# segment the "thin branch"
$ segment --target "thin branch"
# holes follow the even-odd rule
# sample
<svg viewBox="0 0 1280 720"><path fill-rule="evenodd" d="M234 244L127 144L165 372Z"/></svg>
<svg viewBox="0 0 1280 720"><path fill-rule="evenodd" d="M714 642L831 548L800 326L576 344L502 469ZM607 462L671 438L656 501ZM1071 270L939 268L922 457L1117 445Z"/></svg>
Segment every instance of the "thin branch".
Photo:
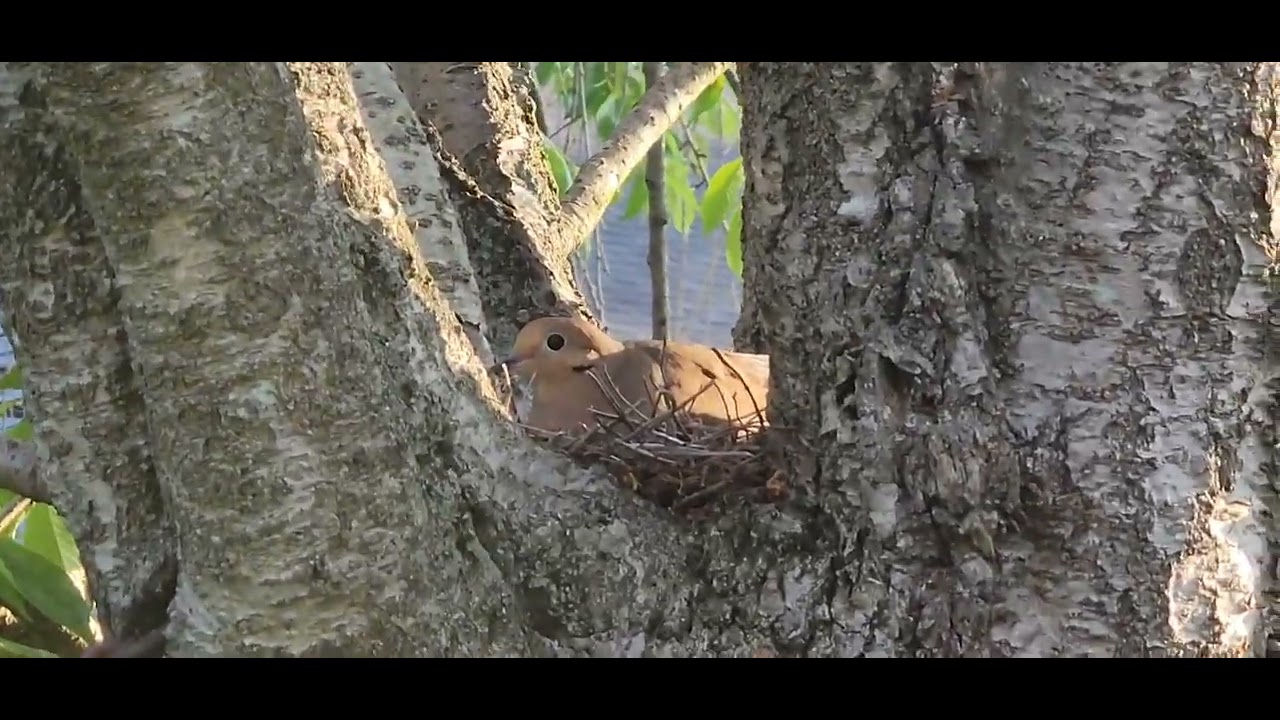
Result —
<svg viewBox="0 0 1280 720"><path fill-rule="evenodd" d="M684 141L683 148L692 161L700 179L699 187L709 188L710 176L707 170L704 155L699 152L693 137L693 132L686 121L682 119L677 123ZM711 287L711 276L717 264L706 262L699 300L699 313L705 310L707 297ZM685 298L689 272L685 273L681 278L677 295L682 305ZM681 264L687 261L689 244L686 236L686 242L681 245Z"/></svg>
<svg viewBox="0 0 1280 720"><path fill-rule="evenodd" d="M708 187L710 178L705 162L708 157L698 149L693 136L693 132L689 126L684 120L680 120L677 125L683 137L682 146L693 163L701 178L700 187Z"/></svg>
<svg viewBox="0 0 1280 720"><path fill-rule="evenodd" d="M553 140L557 138L568 129L571 128L574 123L578 122L578 118L570 117L563 122L556 130L548 135L548 138ZM568 138L566 138L566 144L568 144Z"/></svg>
<svg viewBox="0 0 1280 720"><path fill-rule="evenodd" d="M649 241L647 259L651 280L651 311L652 339L667 341L669 334L669 319L667 269L668 260L665 239L665 231L668 220L665 204L665 156L663 143L659 140L651 145L647 153L645 173L645 183L648 193L648 219ZM647 88L655 88L661 79L663 64L659 62L644 62L643 70Z"/></svg>
<svg viewBox="0 0 1280 720"><path fill-rule="evenodd" d="M11 532L21 516L30 508L33 503L31 499L25 497L12 500L0 509L0 534L7 534Z"/></svg>
<svg viewBox="0 0 1280 720"><path fill-rule="evenodd" d="M634 110L617 128L614 135L601 151L583 165L575 182L565 197L555 225L556 236L575 248L604 215L609 203L629 173L679 117L716 78L723 74L729 63L707 63L680 63L649 90Z"/></svg>

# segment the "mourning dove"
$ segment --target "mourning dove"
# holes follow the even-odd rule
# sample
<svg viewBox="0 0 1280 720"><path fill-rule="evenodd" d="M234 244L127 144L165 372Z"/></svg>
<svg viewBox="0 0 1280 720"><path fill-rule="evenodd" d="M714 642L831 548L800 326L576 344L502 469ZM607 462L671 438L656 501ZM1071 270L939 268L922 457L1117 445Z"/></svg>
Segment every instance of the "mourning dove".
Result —
<svg viewBox="0 0 1280 720"><path fill-rule="evenodd" d="M689 415L706 424L761 424L768 401L769 374L767 356L722 351L696 344L651 341L619 342L591 323L574 318L550 317L533 320L520 330L509 356L494 367L508 366L512 374L527 381L533 393L525 424L550 432L573 431L597 426L598 417L593 410L617 415L616 403L611 402L602 385L610 381L620 395L646 417L653 415L658 388L666 387L677 406L697 395L686 409Z"/></svg>

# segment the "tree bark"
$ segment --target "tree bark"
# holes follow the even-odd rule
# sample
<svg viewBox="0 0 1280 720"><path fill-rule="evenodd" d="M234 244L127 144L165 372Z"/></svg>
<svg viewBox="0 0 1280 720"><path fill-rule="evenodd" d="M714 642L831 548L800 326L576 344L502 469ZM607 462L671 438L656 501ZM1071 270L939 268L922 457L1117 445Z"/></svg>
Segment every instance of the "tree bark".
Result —
<svg viewBox="0 0 1280 720"><path fill-rule="evenodd" d="M790 428L794 499L782 507L730 504L704 523L678 519L518 435L500 413L488 379L422 256L392 187L376 161L344 64L17 64L0 68L0 258L5 330L19 337L40 476L74 531L111 635L129 638L166 623L169 655L841 655L1236 655L1259 651L1266 542L1262 432L1274 438L1274 418L1262 406L1264 303L1253 242L1264 230L1265 142L1242 130L1275 95L1260 69L1213 65L1160 74L1159 68L874 66L743 64L747 294L755 298L741 333L773 352L777 423ZM1224 230L1239 243L1239 262L1206 264L1201 259ZM1243 272L1231 294L1210 268Z"/></svg>
<svg viewBox="0 0 1280 720"><path fill-rule="evenodd" d="M528 83L516 83L510 63L391 63L394 74L420 119L436 126L444 150L459 161L456 169L446 164L446 174L455 184L456 196L490 325L490 342L502 353L509 348L522 324L542 315L592 316L574 281L570 258L574 248L552 230L560 205L545 157Z"/></svg>
<svg viewBox="0 0 1280 720"><path fill-rule="evenodd" d="M667 212L665 204L665 148L661 139L651 146L647 153L644 180L648 195L648 244L647 262L650 274L651 300L651 339L665 341L670 339L669 290L667 276L668 257L666 240ZM653 88L662 76L663 62L647 62L642 65L647 90Z"/></svg>
<svg viewBox="0 0 1280 720"><path fill-rule="evenodd" d="M360 127L348 76L341 65L148 65L76 64L8 70L4 89L19 89L20 106L7 108L3 143L16 183L4 185L6 328L22 339L28 408L38 424L42 476L76 534L100 609L115 635L129 637L168 621L173 655L466 654L481 641L496 652L525 652L521 631L503 633L505 594L493 565L471 561L478 547L456 478L476 470L460 436L499 444L511 431L494 425L487 381L458 324L444 306L403 221L384 227L374 223L378 199L394 198L384 175L368 174L367 152L350 129ZM459 624L454 619L472 611L492 622Z"/></svg>
<svg viewBox="0 0 1280 720"><path fill-rule="evenodd" d="M794 460L817 490L822 512L838 538L830 610L834 629L809 648L814 654L1043 655L1240 655L1262 652L1265 623L1275 623L1272 565L1276 536L1268 509L1276 506L1275 415L1267 384L1276 378L1266 350L1276 299L1260 282L1272 213L1276 88L1274 64L1051 64L913 65L743 63L744 309L735 335L740 348L772 352L775 421L796 429L807 452Z"/></svg>
<svg viewBox="0 0 1280 720"><path fill-rule="evenodd" d="M388 63L348 63L353 84L375 152L366 153L364 157L389 175L405 216L418 241L418 247L430 273L485 364L490 366L496 359L489 344L484 306L455 203L441 176L426 131L398 86ZM381 199L377 204L384 222L398 222L395 203Z"/></svg>

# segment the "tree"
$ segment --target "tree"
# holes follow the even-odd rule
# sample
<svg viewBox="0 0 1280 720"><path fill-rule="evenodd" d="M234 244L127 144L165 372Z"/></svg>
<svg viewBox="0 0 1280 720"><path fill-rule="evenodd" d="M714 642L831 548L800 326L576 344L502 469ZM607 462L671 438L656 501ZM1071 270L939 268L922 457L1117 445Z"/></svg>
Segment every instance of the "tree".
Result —
<svg viewBox="0 0 1280 720"><path fill-rule="evenodd" d="M391 86L362 87L363 119L351 84L376 80L378 64L216 65L8 65L0 74L0 150L10 171L0 189L5 327L17 337L40 448L38 476L76 533L100 609L117 634L137 634L168 621L171 654L596 655L808 654L812 655L1241 654L1260 651L1265 494L1275 420L1264 394L1267 292L1259 277L1266 231L1272 65L742 65L744 162L743 250L747 292L739 343L772 353L778 441L797 493L781 507L731 502L704 523L681 520L521 436L508 422L450 300L470 284L443 286L422 260L433 253L464 266L456 224L407 225L374 108L403 108Z"/></svg>
<svg viewBox="0 0 1280 720"><path fill-rule="evenodd" d="M1142 64L823 65L755 64L743 66L746 303L737 332L740 345L772 352L777 418L807 440L796 465L806 467L835 548L831 610L836 631L809 652L875 651L893 654L1242 654L1261 651L1270 503L1275 499L1275 414L1264 378L1276 342L1267 320L1277 298L1261 281L1276 248L1268 230L1275 194L1275 64Z"/></svg>

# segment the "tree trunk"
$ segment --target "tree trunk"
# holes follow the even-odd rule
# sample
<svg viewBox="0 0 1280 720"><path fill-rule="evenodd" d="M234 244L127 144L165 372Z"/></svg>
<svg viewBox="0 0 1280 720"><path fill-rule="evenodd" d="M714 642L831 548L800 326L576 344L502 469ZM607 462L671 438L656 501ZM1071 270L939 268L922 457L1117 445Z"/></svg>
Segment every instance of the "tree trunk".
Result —
<svg viewBox="0 0 1280 720"><path fill-rule="evenodd" d="M75 531L108 624L122 636L162 624L167 605L174 654L450 654L496 629L451 623L464 610L501 616L502 593L491 592L496 573L464 564L459 485L435 481L469 462L456 440L493 416L474 390L482 373L453 315L423 310L442 304L402 218L375 244L377 198L396 197L383 175L370 177L351 127L359 127L349 78L341 65L310 66L293 77L281 65L127 66L100 64L32 68L3 140L20 185L6 186L4 227L16 228L5 248L4 296L28 369L27 401L48 459L39 468ZM433 379L453 388L443 396L420 385ZM360 212L352 218L337 203L339 192ZM386 289L389 276L400 280L398 293ZM317 164L315 143L327 152Z"/></svg>
<svg viewBox="0 0 1280 720"><path fill-rule="evenodd" d="M1259 235L1265 143L1239 130L1274 88L1215 65L1186 74L1061 67L977 68L939 89L950 68L743 65L749 315L741 332L766 348L806 348L772 357L779 424L791 427L795 499L782 507L730 503L705 523L679 519L521 437L499 412L488 379L425 263L386 173L379 170L344 64L10 64L0 70L0 258L5 330L18 338L44 483L76 534L105 624L125 637L167 623L170 655L984 655L1256 653L1267 533L1260 520L1264 451L1256 437L1275 426L1260 404L1263 328L1253 239ZM1185 295L1219 284L1183 243L1202 253L1224 228L1240 239L1242 278L1222 311ZM1080 121L1093 126L1087 145L1074 140Z"/></svg>
<svg viewBox="0 0 1280 720"><path fill-rule="evenodd" d="M1263 651L1264 622L1274 623L1272 511L1276 506L1275 410L1268 396L1268 303L1277 304L1262 282L1274 190L1275 69L1272 64L843 65L742 63L743 104L745 305L736 334L739 347L772 352L775 421L795 429L809 453L797 459L839 541L830 606L834 629L809 648L814 654L1041 655L1241 655Z"/></svg>
<svg viewBox="0 0 1280 720"><path fill-rule="evenodd" d="M490 323L490 341L499 352L507 351L521 326L535 317L554 314L591 318L589 310L574 281L570 258L574 247L550 231L560 206L545 157L529 83L517 82L510 63L391 63L395 76L420 118L436 127L444 150L458 160L456 168L446 163L446 175L454 181L461 215Z"/></svg>

